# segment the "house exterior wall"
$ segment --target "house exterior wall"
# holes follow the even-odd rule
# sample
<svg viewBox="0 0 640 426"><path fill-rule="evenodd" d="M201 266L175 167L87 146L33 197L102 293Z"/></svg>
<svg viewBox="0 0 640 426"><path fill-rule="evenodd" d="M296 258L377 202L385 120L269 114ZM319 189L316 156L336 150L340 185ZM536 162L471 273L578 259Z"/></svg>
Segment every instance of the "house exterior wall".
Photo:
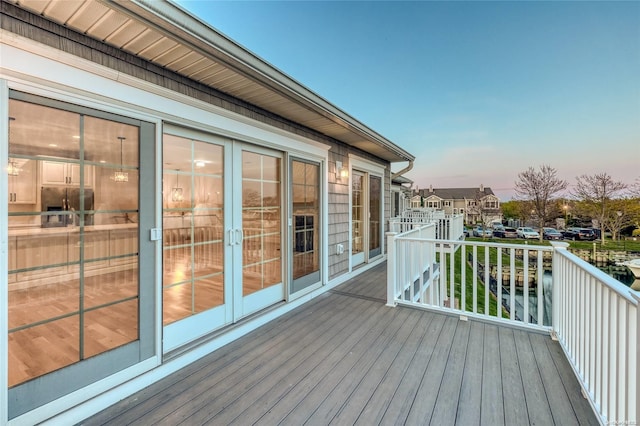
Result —
<svg viewBox="0 0 640 426"><path fill-rule="evenodd" d="M283 137L293 145L297 139L312 146L328 146L324 167L323 196L326 202L326 234L322 234L323 266L323 288L302 298L288 303L290 307L277 311L283 313L308 299L317 295L354 273L349 260L350 222L350 180L336 177L336 162L341 161L344 167L350 167L350 155L378 164L383 170L383 193L384 231L388 229L387 220L391 211L390 188L390 164L386 161L255 106L203 85L117 49L56 24L4 2L0 2L0 46L5 53L20 50L23 42L25 52L31 49L43 51L44 61L59 66L62 71L73 69L65 62L68 57L76 58L85 68L80 71L98 80L109 71L116 71L119 76L112 84L123 90L135 80L137 92L142 87L152 87L153 92L149 99L167 91L195 101L188 109L192 112L201 103L227 112L225 119L233 120L235 116L243 123L254 127L257 133ZM97 89L93 91L78 83L78 89L62 79L45 81L38 70L29 71L5 68L0 60L0 80L28 88L33 87L44 93L54 93L64 97L68 88L69 99L77 95L86 100L95 100L95 110L109 108L130 110L157 123L156 144L161 147L163 118L172 114L187 123L192 119L181 110L167 111L154 110L147 100L138 104L128 99L119 99L116 92L111 97ZM72 401L64 406L49 408L30 417L35 422L46 418L50 414L74 406ZM162 353L156 357L134 374L149 370L156 361L162 367ZM113 386L109 383L94 387L96 392L105 392ZM4 310L7 305L6 297L7 289L3 287L0 307ZM251 323L257 326L273 318L272 314ZM7 399L6 389L0 391L2 410ZM8 144L6 137L2 134L2 150L6 152ZM212 344L201 350L202 354L222 344ZM344 253L337 254L337 244L343 244ZM244 141L258 145L261 138ZM1 221L7 225L6 209ZM385 232L381 235L384 254ZM27 54L35 57L39 55L29 51ZM231 134L235 129L222 129ZM211 109L202 115L211 115ZM5 331L7 325L0 322ZM7 100L0 99L0 105ZM245 328L244 333L252 330ZM200 131L209 131L202 127Z"/></svg>

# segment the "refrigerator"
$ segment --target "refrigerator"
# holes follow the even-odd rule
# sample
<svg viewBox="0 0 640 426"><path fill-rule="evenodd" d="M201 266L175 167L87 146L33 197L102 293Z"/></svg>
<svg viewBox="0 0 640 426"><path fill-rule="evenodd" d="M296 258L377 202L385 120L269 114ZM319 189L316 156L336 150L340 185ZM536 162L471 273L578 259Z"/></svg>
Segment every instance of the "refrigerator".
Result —
<svg viewBox="0 0 640 426"><path fill-rule="evenodd" d="M84 194L82 194L81 189L69 187L42 187L41 192L41 211L48 214L42 214L42 227L55 227L76 226L80 224L81 214L84 218L84 225L87 226L93 225L94 221L94 193L92 189L84 189ZM81 206L81 195L84 195L83 199L84 203Z"/></svg>

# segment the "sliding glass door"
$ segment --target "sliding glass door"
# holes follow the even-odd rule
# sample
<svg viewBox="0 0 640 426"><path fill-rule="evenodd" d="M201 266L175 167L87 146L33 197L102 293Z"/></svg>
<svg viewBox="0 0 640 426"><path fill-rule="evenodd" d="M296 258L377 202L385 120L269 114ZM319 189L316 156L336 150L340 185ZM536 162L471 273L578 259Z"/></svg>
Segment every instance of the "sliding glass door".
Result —
<svg viewBox="0 0 640 426"><path fill-rule="evenodd" d="M291 295L320 282L320 164L296 159L292 159L290 173L291 179L291 220L292 224L291 231L292 236L291 243L292 280L290 290Z"/></svg>

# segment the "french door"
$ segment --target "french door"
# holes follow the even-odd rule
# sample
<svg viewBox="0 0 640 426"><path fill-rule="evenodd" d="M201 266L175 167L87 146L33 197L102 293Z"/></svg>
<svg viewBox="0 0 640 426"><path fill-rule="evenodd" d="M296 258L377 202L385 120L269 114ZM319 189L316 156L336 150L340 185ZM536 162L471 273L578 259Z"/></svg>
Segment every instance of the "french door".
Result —
<svg viewBox="0 0 640 426"><path fill-rule="evenodd" d="M234 302L234 321L284 299L283 261L281 248L283 244L282 155L277 152L235 142L233 153L234 168L233 193L242 195L233 198L233 213L229 230L230 245L233 249L234 277L240 278L235 281L233 296Z"/></svg>
<svg viewBox="0 0 640 426"><path fill-rule="evenodd" d="M285 299L282 260L283 229L282 154L225 138L166 125L163 143L163 319L163 351L167 352L219 328Z"/></svg>
<svg viewBox="0 0 640 426"><path fill-rule="evenodd" d="M356 267L382 254L382 181L382 177L363 171L353 170L351 182L351 211L352 215L351 244L351 267Z"/></svg>
<svg viewBox="0 0 640 426"><path fill-rule="evenodd" d="M290 293L292 294L319 284L321 279L320 270L320 249L321 245L320 234L320 163L292 158L290 165L291 187L290 199L291 223L291 280Z"/></svg>

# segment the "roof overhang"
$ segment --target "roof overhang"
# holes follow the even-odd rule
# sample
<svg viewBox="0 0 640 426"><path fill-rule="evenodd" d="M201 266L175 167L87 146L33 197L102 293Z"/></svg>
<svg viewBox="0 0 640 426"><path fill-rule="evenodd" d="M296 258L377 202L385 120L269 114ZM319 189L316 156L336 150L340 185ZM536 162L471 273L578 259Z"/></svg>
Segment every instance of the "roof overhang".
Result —
<svg viewBox="0 0 640 426"><path fill-rule="evenodd" d="M23 0L6 0L25 9L148 61L294 122L391 162L413 161L415 157L335 106L177 5L167 0L79 0L75 1L47 0L43 1Z"/></svg>

